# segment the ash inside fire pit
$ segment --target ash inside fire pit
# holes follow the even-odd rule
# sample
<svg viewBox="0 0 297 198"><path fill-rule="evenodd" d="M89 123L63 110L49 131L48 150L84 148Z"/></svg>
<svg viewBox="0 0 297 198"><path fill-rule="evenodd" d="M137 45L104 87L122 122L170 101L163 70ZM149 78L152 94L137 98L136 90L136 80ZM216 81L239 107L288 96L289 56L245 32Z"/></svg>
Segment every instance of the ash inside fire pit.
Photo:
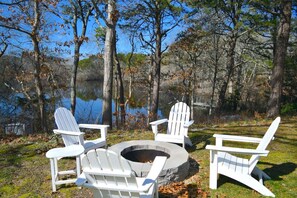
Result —
<svg viewBox="0 0 297 198"><path fill-rule="evenodd" d="M185 179L188 174L189 170L189 157L188 153L184 148L174 144L149 140L138 140L134 141L130 141L119 143L108 148L112 150L127 159L132 169L135 173L137 177L145 177L148 173L151 168L155 156L166 156L167 160L163 169L161 173L158 178L159 185L165 185L175 181L181 181Z"/></svg>
<svg viewBox="0 0 297 198"><path fill-rule="evenodd" d="M135 150L130 151L130 149L129 148L122 150L121 155L126 159L135 162L148 163L152 163L156 156L164 156L168 158L171 156L169 154L162 151L155 150L151 149Z"/></svg>

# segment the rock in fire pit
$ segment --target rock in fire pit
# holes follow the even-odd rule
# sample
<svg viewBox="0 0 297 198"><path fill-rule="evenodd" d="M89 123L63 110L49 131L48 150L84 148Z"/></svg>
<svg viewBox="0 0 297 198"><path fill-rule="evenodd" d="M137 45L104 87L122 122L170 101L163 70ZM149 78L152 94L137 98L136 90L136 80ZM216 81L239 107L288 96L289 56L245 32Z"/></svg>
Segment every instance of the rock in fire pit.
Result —
<svg viewBox="0 0 297 198"><path fill-rule="evenodd" d="M159 185L165 185L175 181L181 181L185 179L188 174L189 166L189 156L187 151L183 148L175 144L168 143L149 140L137 140L135 141L130 141L124 142L111 146L109 149L119 154L128 160L131 166L132 170L134 170L137 176L141 177L145 177L148 173L150 169L155 156L166 156L167 160L165 165L158 179Z"/></svg>

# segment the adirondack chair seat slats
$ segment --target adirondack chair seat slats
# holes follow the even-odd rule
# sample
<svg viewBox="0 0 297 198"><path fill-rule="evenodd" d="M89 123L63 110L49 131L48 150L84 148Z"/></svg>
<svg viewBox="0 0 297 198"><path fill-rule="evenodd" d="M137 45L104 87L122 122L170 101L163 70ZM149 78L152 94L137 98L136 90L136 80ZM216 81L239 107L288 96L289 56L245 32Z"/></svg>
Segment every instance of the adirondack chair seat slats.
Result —
<svg viewBox="0 0 297 198"><path fill-rule="evenodd" d="M231 170L229 171L236 172L242 174L248 174L249 168L249 163L247 159L240 158L229 154L229 153L222 152L218 152L218 166L220 167L218 173L220 174L224 174L225 172Z"/></svg>
<svg viewBox="0 0 297 198"><path fill-rule="evenodd" d="M268 175L258 168L257 169L256 165L261 156L268 156L269 151L265 150L270 142L270 141L274 139L274 135L279 125L280 121L280 117L277 117L272 123L263 137L264 138L257 138L245 137L229 135L225 135L215 134L214 136L216 139L216 145L207 145L205 148L210 150L210 176L209 185L211 189L217 189L217 182L218 174L224 175L240 182L246 185L262 194L262 195L275 197L275 195L267 188L263 184L263 179L271 179ZM223 141L237 141L254 143L258 143L257 149L236 148L223 146ZM247 159L235 156L229 153L234 153L247 154L251 155L250 159ZM253 176L252 178L252 174L258 177L257 181Z"/></svg>
<svg viewBox="0 0 297 198"><path fill-rule="evenodd" d="M193 145L188 137L188 129L190 125L194 122L193 120L189 120L190 118L190 109L188 105L182 102L179 102L174 105L173 105L169 114L169 118L167 119L163 119L151 122L150 125L151 123L152 130L155 136L155 140L158 141L174 143L182 144L184 148L186 143L191 146ZM167 127L167 132L165 133L160 133L160 131L158 131L158 125L168 122Z"/></svg>
<svg viewBox="0 0 297 198"><path fill-rule="evenodd" d="M143 184L145 180L145 178L136 178L135 182L136 182L134 186L128 183L121 183L116 181L115 179L118 179L119 176L111 178L114 179L107 182L100 182L89 184L91 183L85 183L86 181L85 179L84 182L82 185L82 186L95 189L107 190L109 191L128 192L141 193L145 191L148 191L150 188L154 183L152 182L150 183L152 184L145 188L141 187ZM111 185L112 181L114 181L113 184L114 185ZM78 184L78 183L79 182L75 183Z"/></svg>

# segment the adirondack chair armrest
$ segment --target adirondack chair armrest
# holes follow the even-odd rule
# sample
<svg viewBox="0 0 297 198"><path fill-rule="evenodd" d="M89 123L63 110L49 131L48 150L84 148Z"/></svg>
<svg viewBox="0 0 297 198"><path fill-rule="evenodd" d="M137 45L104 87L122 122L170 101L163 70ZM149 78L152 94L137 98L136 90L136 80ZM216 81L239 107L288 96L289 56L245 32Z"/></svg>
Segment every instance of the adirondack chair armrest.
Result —
<svg viewBox="0 0 297 198"><path fill-rule="evenodd" d="M104 139L106 139L107 133L107 129L109 126L110 125L106 125L92 124L79 124L79 128L95 129L100 129L101 137Z"/></svg>
<svg viewBox="0 0 297 198"><path fill-rule="evenodd" d="M80 129L81 128L96 129L101 129L99 130L104 129L106 129L110 126L108 125L93 124L79 124Z"/></svg>
<svg viewBox="0 0 297 198"><path fill-rule="evenodd" d="M234 153L247 154L252 155L267 156L269 152L268 150L258 150L254 149L238 148L234 147L218 146L212 145L208 145L207 144L206 149L213 151L229 152Z"/></svg>
<svg viewBox="0 0 297 198"><path fill-rule="evenodd" d="M212 136L216 138L216 145L218 146L222 146L224 140L225 141L230 141L243 142L256 143L260 143L262 139L262 138L249 137L245 136L226 135L220 134L215 134Z"/></svg>
<svg viewBox="0 0 297 198"><path fill-rule="evenodd" d="M162 120L157 120L149 123L152 125L157 125L162 124L169 121L167 120L169 119L160 119Z"/></svg>
<svg viewBox="0 0 297 198"><path fill-rule="evenodd" d="M155 121L151 122L150 122L152 129L152 130L155 135L155 137L158 133L158 125L168 122L168 119L162 119L160 120Z"/></svg>
<svg viewBox="0 0 297 198"><path fill-rule="evenodd" d="M194 123L194 120L189 120L191 121L186 122L184 125L185 128L187 128Z"/></svg>
<svg viewBox="0 0 297 198"><path fill-rule="evenodd" d="M142 185L141 188L143 191L147 191L154 183L157 183L157 179L159 175L163 169L165 165L167 158L168 157L162 156L156 156L154 160L151 168Z"/></svg>
<svg viewBox="0 0 297 198"><path fill-rule="evenodd" d="M55 129L52 131L56 134L67 135L75 136L79 136L85 134L82 132L75 132L62 130L56 129Z"/></svg>

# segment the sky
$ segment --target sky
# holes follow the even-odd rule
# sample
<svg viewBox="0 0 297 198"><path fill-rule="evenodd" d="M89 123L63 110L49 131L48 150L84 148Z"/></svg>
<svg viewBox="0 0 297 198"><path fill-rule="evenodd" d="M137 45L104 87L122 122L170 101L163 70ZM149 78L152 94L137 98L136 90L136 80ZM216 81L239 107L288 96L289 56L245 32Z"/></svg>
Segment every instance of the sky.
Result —
<svg viewBox="0 0 297 198"><path fill-rule="evenodd" d="M100 47L98 46L95 35L95 25L90 24L90 25L87 32L87 37L89 38L88 42L86 42L82 45L81 50L82 55L83 53L83 57L87 57L93 54L96 54L103 49L103 45L105 44L101 43ZM117 28L118 41L117 42L117 49L118 53L127 53L131 52L131 44L130 44L128 35L125 34L121 29ZM72 40L72 30L70 29L66 34L60 31L56 32L55 34L51 34L51 43L46 43L43 45L48 45L52 47L54 47L53 43L56 42L62 42L62 43L67 41ZM17 35L18 36L14 39L16 40L11 40L11 42L18 46L21 45L24 47L31 48L31 42L29 38L15 31L14 30L13 35ZM177 34L180 30L181 29L177 28L171 31L167 36L165 42L166 44L170 44L174 42ZM68 58L73 56L73 50L71 50L71 56L69 53L65 52L58 55L62 55L62 57L68 57ZM12 51L19 50L13 46L9 46L9 51ZM143 52L138 45L137 51L139 52ZM73 48L69 48L66 50L68 50Z"/></svg>
<svg viewBox="0 0 297 198"><path fill-rule="evenodd" d="M96 54L103 50L104 45L102 42L100 47L98 46L95 35L95 30L97 25L93 19L88 26L87 31L87 37L90 39L82 45L81 50L82 55L83 55L81 59L85 58L93 54ZM50 36L50 41L52 42L47 42L42 45L44 46L48 46L52 49L56 47L55 44L57 42L64 43L73 39L72 28L70 27L66 32L60 28L56 28L57 31L47 30ZM10 41L15 46L10 46L7 53L18 51L22 51L16 47L18 46L25 47L25 48L32 49L31 39L23 34L16 31L11 31L15 39ZM117 49L118 53L127 53L131 52L131 46L129 42L128 35L125 34L121 29L117 28L118 41L117 42ZM180 30L178 27L169 32L164 42L168 45L174 42L177 34ZM73 47L65 48L66 51L62 51L54 55L67 58L73 58ZM57 17L52 15L46 15L45 19L51 23L63 23L63 21ZM6 7L0 4L0 15L7 16L9 12ZM145 53L145 51L141 50L138 43L137 51L135 52L141 53ZM2 31L7 32L0 27L0 36Z"/></svg>
<svg viewBox="0 0 297 198"><path fill-rule="evenodd" d="M88 29L88 33L89 41L83 45L81 49L83 53L87 55L91 54L95 54L101 50L103 50L98 47L96 40L95 34L95 30L96 26L95 25L91 25ZM120 28L117 28L117 34L118 38L117 43L117 52L120 53L127 53L131 52L131 45L129 41L129 36L123 32ZM177 35L181 30L183 28L179 27L176 27L176 28L169 32L164 42L164 44L168 45L172 44L175 40ZM142 49L140 49L139 43L138 41L137 52L147 53ZM101 43L102 48L104 44Z"/></svg>

